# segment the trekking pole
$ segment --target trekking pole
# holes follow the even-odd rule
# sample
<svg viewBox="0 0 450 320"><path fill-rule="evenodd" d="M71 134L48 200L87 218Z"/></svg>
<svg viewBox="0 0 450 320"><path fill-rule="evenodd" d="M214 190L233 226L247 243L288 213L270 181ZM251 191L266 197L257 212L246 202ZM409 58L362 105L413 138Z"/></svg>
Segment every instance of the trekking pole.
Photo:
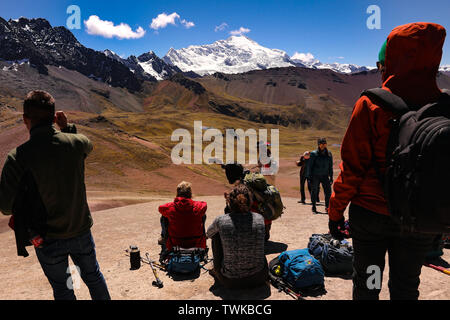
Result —
<svg viewBox="0 0 450 320"><path fill-rule="evenodd" d="M282 291L297 300L303 300L303 298L302 296L291 289L279 280L273 282L276 288L281 292Z"/></svg>
<svg viewBox="0 0 450 320"><path fill-rule="evenodd" d="M166 268L164 266L153 261L152 262L154 267L155 267L161 270L162 271L166 271ZM141 262L148 264L150 264L150 261L148 261L144 258L141 257ZM124 251L129 254L126 254L127 257L130 257L129 253L131 252L128 250L124 250Z"/></svg>
<svg viewBox="0 0 450 320"><path fill-rule="evenodd" d="M433 264L425 263L424 265L431 268L442 272L448 275L450 275L450 270L447 269L443 267L434 265Z"/></svg>
<svg viewBox="0 0 450 320"><path fill-rule="evenodd" d="M153 265L153 263L150 259L148 253L146 253L146 256L149 262L150 266L152 270L156 280L152 282L152 285L158 287L158 288L162 288L163 287L163 283L159 278L157 274L156 270Z"/></svg>
<svg viewBox="0 0 450 320"><path fill-rule="evenodd" d="M283 291L292 297L298 300L299 300L303 299L301 295L295 292L289 288L285 286L283 286Z"/></svg>

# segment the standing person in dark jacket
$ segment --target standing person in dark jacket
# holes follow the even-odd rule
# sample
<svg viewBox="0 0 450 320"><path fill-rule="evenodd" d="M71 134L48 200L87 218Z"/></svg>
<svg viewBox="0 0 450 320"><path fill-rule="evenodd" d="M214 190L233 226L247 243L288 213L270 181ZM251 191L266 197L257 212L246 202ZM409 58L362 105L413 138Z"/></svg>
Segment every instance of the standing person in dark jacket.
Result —
<svg viewBox="0 0 450 320"><path fill-rule="evenodd" d="M42 247L35 249L38 260L53 289L54 299L59 300L63 299L70 300L76 299L70 277L68 259L69 255L79 270L81 277L88 287L92 298L96 300L109 300L110 296L103 276L100 270L96 257L94 241L90 230L93 224L86 198L86 193L84 179L84 164L86 156L94 149L88 138L80 134L76 134L76 126L67 124L67 118L63 112L55 112L55 101L49 93L42 91L32 91L26 97L23 108L23 117L24 123L30 132L30 140L9 153L2 172L0 183L0 211L7 215L13 214L13 209L22 178L26 174L31 174L34 180L47 213L46 226L46 233ZM56 130L52 124L56 122L61 131Z"/></svg>
<svg viewBox="0 0 450 320"><path fill-rule="evenodd" d="M356 102L350 122L343 140L341 149L342 161L340 165L341 171L334 185L334 192L330 201L329 220L330 233L336 238L340 238L344 223L344 212L350 202L349 221L354 251L353 300L378 300L383 278L378 279L379 286L368 285L372 273L368 272L369 267L378 267L378 274L382 277L387 253L389 257L389 291L391 300L418 300L421 269L434 237L415 234L402 233L398 224L391 218L378 172L383 175L386 169L386 150L391 130L391 120L395 114L385 109L364 95ZM410 106L422 106L436 101L442 96L436 80L441 59L446 32L442 26L431 23L412 23L397 27L391 32L379 53L379 60L377 64L383 80L382 88L399 96Z"/></svg>
<svg viewBox="0 0 450 320"><path fill-rule="evenodd" d="M308 164L310 158L310 154L312 154L308 151L305 151L298 161L296 161L296 165L301 168L300 171L299 175L300 179L300 192L301 198L302 199L297 202L300 203L305 204L306 202L305 186L305 182L307 183L308 189L311 198L312 200L312 192L310 180L309 181L306 177L306 168ZM319 192L317 192L317 197L316 202L320 202L319 197Z"/></svg>
<svg viewBox="0 0 450 320"><path fill-rule="evenodd" d="M318 149L312 152L308 165L306 169L306 178L311 180L312 198L312 212L317 213L316 206L316 202L318 195L319 187L321 183L324 190L325 196L325 206L328 213L329 202L331 195L331 186L333 182L333 160L331 152L327 148L327 142L325 138L318 139Z"/></svg>

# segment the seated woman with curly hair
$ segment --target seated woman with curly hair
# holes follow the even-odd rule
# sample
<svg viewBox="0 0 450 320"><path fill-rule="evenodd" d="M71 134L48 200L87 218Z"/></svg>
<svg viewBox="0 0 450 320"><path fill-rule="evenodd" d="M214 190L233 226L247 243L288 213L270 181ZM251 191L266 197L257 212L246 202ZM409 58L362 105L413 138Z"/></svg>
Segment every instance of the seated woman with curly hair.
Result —
<svg viewBox="0 0 450 320"><path fill-rule="evenodd" d="M216 218L207 230L207 237L212 239L212 246L214 262L214 269L209 272L217 281L228 288L247 288L259 286L264 284L268 278L268 267L264 252L265 234L264 218L259 214L250 212L252 195L246 185L240 184L229 194L231 213L222 215Z"/></svg>

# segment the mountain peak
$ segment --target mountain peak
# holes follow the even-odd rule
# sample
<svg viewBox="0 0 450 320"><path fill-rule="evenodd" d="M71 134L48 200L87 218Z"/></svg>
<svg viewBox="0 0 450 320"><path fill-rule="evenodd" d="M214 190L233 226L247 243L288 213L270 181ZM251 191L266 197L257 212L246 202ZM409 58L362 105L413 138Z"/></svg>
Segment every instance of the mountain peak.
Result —
<svg viewBox="0 0 450 320"><path fill-rule="evenodd" d="M228 73L241 73L253 70L258 70L279 67L283 67L294 66L295 64L289 61L289 57L285 52L281 50L265 48L246 36L242 35L234 35L225 40L219 40L211 44L196 46L191 46L177 50L171 48L163 59L168 63L177 66L184 72L192 71L200 75L213 74L217 72Z"/></svg>
<svg viewBox="0 0 450 320"><path fill-rule="evenodd" d="M290 59L298 66L314 69L329 69L336 72L341 73L348 74L353 73L357 73L371 70L371 67L359 66L354 64L342 63L323 63L314 57L314 55L310 53L300 53L296 52Z"/></svg>
<svg viewBox="0 0 450 320"><path fill-rule="evenodd" d="M16 24L21 27L25 27L25 26L29 25L30 29L36 29L40 31L40 30L45 29L51 29L52 27L49 22L49 21L43 18L31 18L31 19L23 17L21 17L17 19L11 19L7 22L10 24Z"/></svg>
<svg viewBox="0 0 450 320"><path fill-rule="evenodd" d="M254 41L247 36L245 35L232 35L226 39L229 40L244 40L254 42L256 41Z"/></svg>
<svg viewBox="0 0 450 320"><path fill-rule="evenodd" d="M159 59L153 51L149 51L149 52L143 54L139 56L138 55L138 60L142 62L147 62L151 60L154 60Z"/></svg>
<svg viewBox="0 0 450 320"><path fill-rule="evenodd" d="M70 30L63 26L56 27L52 27L48 21L42 18L32 19L22 17L18 19L10 20L4 25L4 20L0 20L0 39L2 39L2 44L0 47L0 58L9 61L13 61L26 59L37 69L39 73L48 74L48 65L65 67L68 69L78 71L86 76L101 80L113 86L125 87L133 91L141 89L141 81L136 78L130 70L114 59L108 59L105 52L103 53L87 48L80 44Z"/></svg>

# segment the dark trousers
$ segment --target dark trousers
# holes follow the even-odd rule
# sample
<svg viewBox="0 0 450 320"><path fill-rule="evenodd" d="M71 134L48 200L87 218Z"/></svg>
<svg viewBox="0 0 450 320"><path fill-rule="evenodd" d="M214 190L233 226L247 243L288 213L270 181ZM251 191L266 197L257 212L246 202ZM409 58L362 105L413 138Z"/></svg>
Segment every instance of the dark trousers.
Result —
<svg viewBox="0 0 450 320"><path fill-rule="evenodd" d="M52 286L55 300L76 300L73 288L73 281L69 267L68 258L70 256L80 273L81 278L87 286L90 292L92 300L111 300L105 280L100 270L96 257L94 241L90 232L74 238L59 240L46 240L43 248L36 248L37 257L47 278Z"/></svg>
<svg viewBox="0 0 450 320"><path fill-rule="evenodd" d="M351 204L349 212L350 231L352 235L354 252L353 272L353 300L378 300L381 289L382 276L385 265L386 252L388 253L389 273L389 279L388 284L391 300L417 300L419 296L418 290L422 265L424 263L426 254L431 246L433 236L406 234L401 234L398 225L388 216L375 213L361 207ZM374 288L373 285L374 273L370 266L376 266L380 269L379 287Z"/></svg>
<svg viewBox="0 0 450 320"><path fill-rule="evenodd" d="M213 265L216 280L217 280L225 287L231 289L250 288L259 286L264 284L268 279L268 268L267 259L263 270L251 276L243 278L228 278L223 275L221 271L221 267L223 262L223 249L220 236L218 233L212 237Z"/></svg>
<svg viewBox="0 0 450 320"><path fill-rule="evenodd" d="M301 201L304 202L306 201L305 184L306 183L307 183L307 187L310 195L311 200L312 198L312 190L310 182L308 179L306 179L305 175L300 175L300 189ZM319 197L319 192L317 192L317 195L316 202L320 202Z"/></svg>
<svg viewBox="0 0 450 320"><path fill-rule="evenodd" d="M330 180L328 176L313 176L311 180L311 195L312 199L311 200L314 207L318 198L318 197L320 185L321 184L324 190L325 198L325 205L327 209L329 207L329 203L331 196L331 185Z"/></svg>

